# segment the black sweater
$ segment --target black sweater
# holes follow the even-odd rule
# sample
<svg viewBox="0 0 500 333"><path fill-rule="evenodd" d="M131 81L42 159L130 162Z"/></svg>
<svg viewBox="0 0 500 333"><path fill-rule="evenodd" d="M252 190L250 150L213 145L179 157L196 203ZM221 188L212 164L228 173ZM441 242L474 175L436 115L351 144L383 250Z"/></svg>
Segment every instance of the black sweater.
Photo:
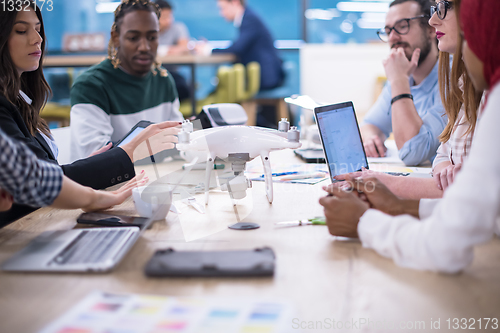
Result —
<svg viewBox="0 0 500 333"><path fill-rule="evenodd" d="M96 189L103 189L121 182L129 180L135 176L134 165L124 150L119 148L114 148L110 150L98 155L76 161L71 164L61 166L65 175L76 182ZM10 137L26 144L35 154L40 159L57 164L57 161L50 148L43 137L38 133L34 136L31 135L16 106L9 102L5 97L0 95L0 128ZM10 211L4 212L0 212L0 228L27 214L37 209L29 206L14 204Z"/></svg>

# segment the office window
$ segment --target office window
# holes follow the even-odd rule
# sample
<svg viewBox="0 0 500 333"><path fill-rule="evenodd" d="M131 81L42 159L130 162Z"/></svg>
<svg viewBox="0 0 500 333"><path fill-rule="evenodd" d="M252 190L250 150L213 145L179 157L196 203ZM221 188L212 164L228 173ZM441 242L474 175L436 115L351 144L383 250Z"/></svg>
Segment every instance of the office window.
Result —
<svg viewBox="0 0 500 333"><path fill-rule="evenodd" d="M386 12L389 4L390 0L355 1L341 0L308 0L308 5L304 14L306 18L307 41L310 43L363 43L380 42L376 34L376 30L384 26Z"/></svg>

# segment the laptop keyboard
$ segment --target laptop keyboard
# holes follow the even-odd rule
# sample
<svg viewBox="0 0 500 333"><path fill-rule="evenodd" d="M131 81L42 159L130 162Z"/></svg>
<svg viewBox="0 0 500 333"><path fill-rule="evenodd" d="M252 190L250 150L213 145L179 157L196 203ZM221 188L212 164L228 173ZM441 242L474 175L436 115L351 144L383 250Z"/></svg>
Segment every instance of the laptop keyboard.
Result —
<svg viewBox="0 0 500 333"><path fill-rule="evenodd" d="M130 229L115 228L111 229L98 229L84 230L61 252L52 260L51 264L56 265L70 265L79 264L98 263L107 260L117 244L122 242L118 242L122 237L127 237L130 233Z"/></svg>

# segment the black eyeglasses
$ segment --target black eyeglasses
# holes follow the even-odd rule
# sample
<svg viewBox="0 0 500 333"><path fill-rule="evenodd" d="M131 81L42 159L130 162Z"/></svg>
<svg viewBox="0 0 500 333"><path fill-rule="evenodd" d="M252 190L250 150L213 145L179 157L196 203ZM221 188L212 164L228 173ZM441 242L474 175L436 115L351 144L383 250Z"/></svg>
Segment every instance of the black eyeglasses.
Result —
<svg viewBox="0 0 500 333"><path fill-rule="evenodd" d="M378 37L384 42L388 42L389 38L389 36L393 30L400 35L404 35L409 33L410 27L410 21L412 20L424 18L428 18L428 16L426 15L420 15L415 17L398 20L392 28L387 26L385 28L381 29L377 32Z"/></svg>
<svg viewBox="0 0 500 333"><path fill-rule="evenodd" d="M436 5L437 6L431 6L430 8L430 12L431 18L436 12L439 19L444 20L446 16L448 9L452 9L453 7L453 2L452 2L444 0L443 1L439 1Z"/></svg>

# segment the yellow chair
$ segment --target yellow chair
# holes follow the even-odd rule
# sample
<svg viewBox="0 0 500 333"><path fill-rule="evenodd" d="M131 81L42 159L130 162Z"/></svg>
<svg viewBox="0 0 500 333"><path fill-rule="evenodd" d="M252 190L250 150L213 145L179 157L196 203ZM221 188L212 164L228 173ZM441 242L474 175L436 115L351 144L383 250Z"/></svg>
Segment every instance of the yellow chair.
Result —
<svg viewBox="0 0 500 333"><path fill-rule="evenodd" d="M257 62L251 62L247 64L247 86L245 100L248 100L254 98L255 96L259 91L260 87L261 73L260 64Z"/></svg>
<svg viewBox="0 0 500 333"><path fill-rule="evenodd" d="M197 101L196 110L196 115L200 112L203 106L211 104L220 103L233 103L237 101L236 94L236 88L235 84L236 82L234 66L220 66L217 74L218 82L217 86L216 91L208 96L204 100ZM190 101L184 101L180 106L180 111L186 118L191 116L192 114L191 104Z"/></svg>
<svg viewBox="0 0 500 333"><path fill-rule="evenodd" d="M70 122L70 115L71 105L65 104L70 102L64 97L64 103L52 102L48 102L45 106L40 113L40 116L48 122L57 122L59 126L57 127L62 127L69 126ZM74 68L68 68L65 73L60 73L64 76L61 77L64 86L56 85L60 89L66 90L65 84L67 84L68 92L71 87L73 82L74 74ZM56 93L53 94L56 95Z"/></svg>
<svg viewBox="0 0 500 333"><path fill-rule="evenodd" d="M236 82L235 75L234 66L220 66L218 70L218 80L219 80L215 94L215 103L232 103L236 101L236 93L235 80Z"/></svg>
<svg viewBox="0 0 500 333"><path fill-rule="evenodd" d="M256 125L257 104L254 98L259 91L260 87L260 64L257 62L251 62L247 64L246 71L247 77L246 84L246 88L244 92L239 94L242 107L245 109L248 118L247 125L252 126Z"/></svg>
<svg viewBox="0 0 500 333"><path fill-rule="evenodd" d="M70 122L70 114L71 106L67 105L62 105L58 103L48 102L42 110L40 116L48 122L58 122L60 126L57 127L62 127L69 126Z"/></svg>
<svg viewBox="0 0 500 333"><path fill-rule="evenodd" d="M245 90L246 86L246 78L245 67L242 63L238 63L233 65L235 81L235 98L238 103L247 99L247 91Z"/></svg>

